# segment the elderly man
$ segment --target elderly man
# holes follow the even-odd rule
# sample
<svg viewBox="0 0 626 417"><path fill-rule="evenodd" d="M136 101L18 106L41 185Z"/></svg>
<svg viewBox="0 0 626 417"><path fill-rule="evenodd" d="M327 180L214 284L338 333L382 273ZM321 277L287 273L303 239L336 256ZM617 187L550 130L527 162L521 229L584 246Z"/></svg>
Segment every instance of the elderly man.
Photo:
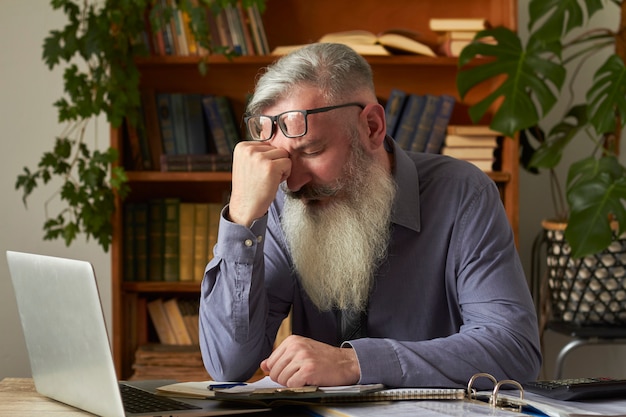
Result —
<svg viewBox="0 0 626 417"><path fill-rule="evenodd" d="M497 379L535 380L541 364L536 315L496 185L484 173L467 163L439 155L403 152L386 133L384 109L376 99L371 69L365 60L345 45L312 44L279 59L259 79L245 119L252 140L239 143L234 152L231 200L222 212L215 255L207 267L202 285L200 316L201 347L207 371L217 380L246 380L260 367L274 380L287 386L383 383L389 386L464 386L475 372L490 372ZM291 310L293 334L273 351L277 330Z"/></svg>

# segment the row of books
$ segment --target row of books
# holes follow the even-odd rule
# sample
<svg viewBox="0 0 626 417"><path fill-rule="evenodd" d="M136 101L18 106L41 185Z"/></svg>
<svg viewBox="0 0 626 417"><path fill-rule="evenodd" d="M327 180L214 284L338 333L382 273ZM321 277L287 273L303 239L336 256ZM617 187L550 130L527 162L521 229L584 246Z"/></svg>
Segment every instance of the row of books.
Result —
<svg viewBox="0 0 626 417"><path fill-rule="evenodd" d="M157 298L147 302L147 306L148 314L156 332L160 343L167 345L199 345L199 331L198 327L199 321L199 305L197 299L180 299L175 297L165 300L161 298Z"/></svg>
<svg viewBox="0 0 626 417"><path fill-rule="evenodd" d="M471 42L479 31L489 28L490 24L486 19L478 18L459 18L455 19L447 18L433 18L429 20L429 28L438 35L438 44L437 51L440 55L452 57L458 57L463 49ZM481 42L489 42L489 39L481 39Z"/></svg>
<svg viewBox="0 0 626 417"><path fill-rule="evenodd" d="M439 153L445 139L447 127L455 105L455 98L449 95L437 95L427 94L423 95L407 93L400 89L395 88L391 91L390 96L385 106L385 111L387 123L387 134L394 138L402 149L416 152Z"/></svg>
<svg viewBox="0 0 626 417"><path fill-rule="evenodd" d="M224 51L238 55L264 55L269 54L269 47L261 15L256 4L245 6L241 0L235 6L227 4L216 16L210 7L205 7L206 22L209 29L211 51ZM159 28L153 28L148 18L146 22L146 30L144 36L144 41L153 55L202 56L211 52L202 46L193 35L190 29L191 18L187 12L179 9L174 1L167 5L167 0L160 0L163 7L173 7L172 17L166 21L162 15Z"/></svg>
<svg viewBox="0 0 626 417"><path fill-rule="evenodd" d="M236 120L228 97L219 95L210 95L187 93L172 93L143 91L141 103L145 129L136 129L127 124L126 135L130 151L128 165L134 170L188 171L230 171L232 166L232 154L234 147L242 135Z"/></svg>
<svg viewBox="0 0 626 417"><path fill-rule="evenodd" d="M206 265L212 257L212 251L217 239L217 232L222 204L216 203L196 203L182 202L176 198L152 199L148 202L127 202L124 207L124 281L165 281L169 282L188 281L202 281Z"/></svg>

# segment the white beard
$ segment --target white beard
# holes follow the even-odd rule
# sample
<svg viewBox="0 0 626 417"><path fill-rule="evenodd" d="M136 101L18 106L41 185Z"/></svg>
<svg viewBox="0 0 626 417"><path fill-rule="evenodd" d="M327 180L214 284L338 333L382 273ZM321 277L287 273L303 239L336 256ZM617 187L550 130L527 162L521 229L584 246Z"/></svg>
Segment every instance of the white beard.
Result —
<svg viewBox="0 0 626 417"><path fill-rule="evenodd" d="M296 272L300 275L302 284L311 301L323 312L336 308L344 310L365 311L373 284L374 271L386 257L390 233L390 219L396 188L392 177L377 161L363 151L359 142L353 141L352 155L341 178L332 190L340 195L324 205L309 204L287 193L282 220L283 229L290 249Z"/></svg>

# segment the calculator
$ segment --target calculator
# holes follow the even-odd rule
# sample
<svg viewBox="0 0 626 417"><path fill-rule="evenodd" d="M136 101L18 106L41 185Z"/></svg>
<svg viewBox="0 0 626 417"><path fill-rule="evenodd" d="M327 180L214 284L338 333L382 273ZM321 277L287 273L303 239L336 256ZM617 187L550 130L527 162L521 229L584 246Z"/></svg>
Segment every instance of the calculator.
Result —
<svg viewBox="0 0 626 417"><path fill-rule="evenodd" d="M583 378L550 380L542 380L530 382L523 384L525 390L531 392L558 400L581 400L603 398L626 398L626 379L619 379L607 377L587 377Z"/></svg>

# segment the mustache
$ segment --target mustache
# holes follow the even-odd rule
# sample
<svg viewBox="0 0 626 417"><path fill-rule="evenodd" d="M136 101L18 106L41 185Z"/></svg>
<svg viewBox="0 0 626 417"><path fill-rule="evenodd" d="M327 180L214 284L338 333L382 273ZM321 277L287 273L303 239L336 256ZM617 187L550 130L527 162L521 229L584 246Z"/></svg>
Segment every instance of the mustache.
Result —
<svg viewBox="0 0 626 417"><path fill-rule="evenodd" d="M317 200L329 197L335 196L339 192L341 188L340 186L321 185L313 185L307 184L302 187L296 191L292 191L288 189L286 183L283 183L282 186L283 190L288 197L299 200Z"/></svg>

